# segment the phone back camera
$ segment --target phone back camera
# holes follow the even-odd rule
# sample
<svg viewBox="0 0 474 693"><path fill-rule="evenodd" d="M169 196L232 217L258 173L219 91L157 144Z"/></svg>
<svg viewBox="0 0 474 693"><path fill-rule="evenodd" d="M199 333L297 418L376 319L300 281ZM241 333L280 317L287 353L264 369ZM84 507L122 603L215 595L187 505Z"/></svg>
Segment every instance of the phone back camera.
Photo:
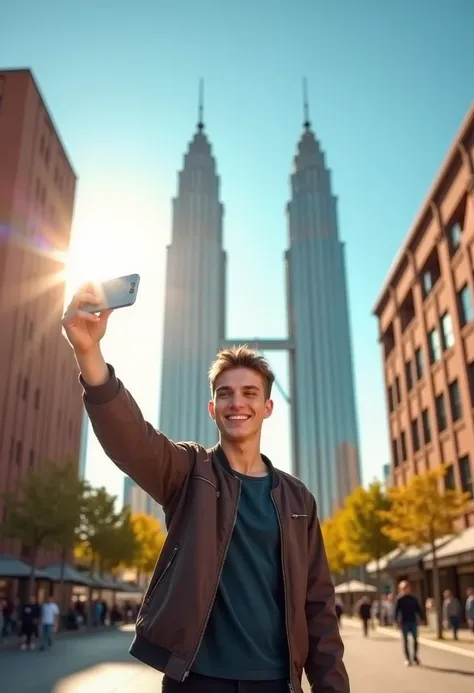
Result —
<svg viewBox="0 0 474 693"><path fill-rule="evenodd" d="M129 294L133 294L134 292L134 288L130 288L129 290Z"/></svg>

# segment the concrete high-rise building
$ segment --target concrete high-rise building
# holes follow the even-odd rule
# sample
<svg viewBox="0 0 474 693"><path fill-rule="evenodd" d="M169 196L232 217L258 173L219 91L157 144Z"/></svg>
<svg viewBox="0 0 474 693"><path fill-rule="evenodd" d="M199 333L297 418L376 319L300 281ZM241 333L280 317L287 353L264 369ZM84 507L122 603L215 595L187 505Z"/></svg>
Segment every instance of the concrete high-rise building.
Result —
<svg viewBox="0 0 474 693"><path fill-rule="evenodd" d="M206 404L209 398L208 369L223 340L225 325L225 284L226 258L222 243L223 208L219 194L220 183L209 141L204 130L202 100L201 96L197 129L184 159L184 165L178 179L178 193L173 203L172 240L167 249L166 290L161 395L160 428L173 440L197 440L207 446L212 446L217 440L215 425L207 413Z"/></svg>
<svg viewBox="0 0 474 693"><path fill-rule="evenodd" d="M179 191L173 207L173 236L168 252L160 429L173 440L194 440L210 446L217 440L217 432L207 413L206 404L209 397L208 368L219 347L245 343L262 351L288 350L290 358L290 394L294 472L306 483L317 499L321 516L328 516L360 482L360 469L343 242L339 240L336 203L323 154L311 128L305 99L305 122L291 178L291 200L287 207L289 246L286 256L289 335L280 339L230 339L225 336L226 257L222 245L223 208L219 198L219 181L209 142L203 130L201 101L198 128L185 157L185 165L179 176Z"/></svg>
<svg viewBox="0 0 474 693"><path fill-rule="evenodd" d="M316 494L321 515L329 515L360 482L358 431L357 430L344 248L338 233L337 200L332 191L330 170L326 166L324 154L311 128L306 97L304 130L298 146L291 177L291 199L287 207L289 248L286 254L287 268L289 332L294 351L291 371L292 379L294 471Z"/></svg>
<svg viewBox="0 0 474 693"><path fill-rule="evenodd" d="M154 517L160 521L165 528L165 522L164 513L161 506L155 501L140 487L129 477L125 475L124 482L123 505L129 507L133 513L142 513Z"/></svg>
<svg viewBox="0 0 474 693"><path fill-rule="evenodd" d="M395 486L404 485L417 475L446 464L445 487L462 490L474 497L474 270L474 105L469 112L421 209L389 272L374 309L378 322L383 362L391 453L391 478ZM466 525L474 525L474 500L465 519Z"/></svg>
<svg viewBox="0 0 474 693"><path fill-rule="evenodd" d="M81 390L78 380L75 360L61 330L65 283L63 257L69 246L75 194L76 176L34 78L29 70L0 70L0 311L2 322L0 348L0 494L18 489L27 469L40 469L47 459L62 461L69 454L78 460L81 434L82 416ZM0 551L20 553L20 547L10 541L1 543Z"/></svg>

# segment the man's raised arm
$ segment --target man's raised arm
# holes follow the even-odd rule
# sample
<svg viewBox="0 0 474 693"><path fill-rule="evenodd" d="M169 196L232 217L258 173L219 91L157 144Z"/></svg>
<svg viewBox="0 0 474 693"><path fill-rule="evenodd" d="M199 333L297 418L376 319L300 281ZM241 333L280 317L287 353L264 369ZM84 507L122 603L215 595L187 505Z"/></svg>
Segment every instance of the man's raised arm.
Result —
<svg viewBox="0 0 474 693"><path fill-rule="evenodd" d="M64 316L62 323L68 339L74 350L81 374L81 380L84 390L84 404L91 420L94 431L105 452L120 469L128 475L159 503L166 507L184 482L189 472L191 461L189 448L173 443L146 421L134 399L117 378L113 368L106 363L100 350L100 342L106 331L107 322L111 311L104 311L97 316L80 310L83 303L97 303L99 299L92 286L88 285L75 295Z"/></svg>

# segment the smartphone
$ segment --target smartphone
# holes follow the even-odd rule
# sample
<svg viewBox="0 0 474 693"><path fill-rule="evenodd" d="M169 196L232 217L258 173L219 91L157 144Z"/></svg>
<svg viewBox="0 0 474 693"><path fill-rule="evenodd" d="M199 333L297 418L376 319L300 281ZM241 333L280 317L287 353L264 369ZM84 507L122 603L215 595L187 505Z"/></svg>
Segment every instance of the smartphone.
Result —
<svg viewBox="0 0 474 693"><path fill-rule="evenodd" d="M140 279L139 274L133 274L112 279L99 283L97 287L97 291L101 302L97 304L85 304L81 306L81 310L91 313L97 313L109 309L116 309L131 306L135 303L137 295Z"/></svg>

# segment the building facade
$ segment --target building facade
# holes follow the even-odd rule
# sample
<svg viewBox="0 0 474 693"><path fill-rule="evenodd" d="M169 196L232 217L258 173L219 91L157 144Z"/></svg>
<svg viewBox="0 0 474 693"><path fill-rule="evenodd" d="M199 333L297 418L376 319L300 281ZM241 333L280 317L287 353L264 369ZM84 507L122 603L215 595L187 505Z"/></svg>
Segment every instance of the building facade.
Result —
<svg viewBox="0 0 474 693"><path fill-rule="evenodd" d="M124 482L123 505L128 506L133 513L141 513L157 518L162 524L165 529L165 518L163 510L161 506L129 477L125 475Z"/></svg>
<svg viewBox="0 0 474 693"><path fill-rule="evenodd" d="M82 425L82 403L76 363L61 330L65 282L62 260L69 244L75 194L76 176L34 78L29 70L0 70L0 309L2 321L0 347L0 494L18 489L27 469L40 469L47 459L62 461L69 455L78 460ZM0 553L21 553L21 547L10 541L0 544Z"/></svg>
<svg viewBox="0 0 474 693"><path fill-rule="evenodd" d="M290 371L292 380L293 454L295 472L317 495L319 510L323 517L331 514L360 482L359 448L355 401L344 248L338 233L337 200L332 192L331 177L318 141L312 130L307 115L297 152L291 177L291 199L287 207L289 248L286 254L289 333L294 351Z"/></svg>
<svg viewBox="0 0 474 693"><path fill-rule="evenodd" d="M286 256L289 335L280 339L232 339L225 336L226 257L222 244L223 208L219 198L219 181L209 142L203 130L202 115L179 176L178 196L173 202L173 231L171 244L168 249L160 429L173 440L195 440L209 447L218 440L215 425L208 415L206 404L209 397L208 368L219 348L244 343L261 351L288 350L290 360L290 394L294 473L306 483L317 499L321 517L329 515L360 482L360 469L343 242L339 240L336 203L323 154L311 128L305 103L306 118L291 178L291 200L287 207L289 247Z"/></svg>
<svg viewBox="0 0 474 693"><path fill-rule="evenodd" d="M226 257L222 243L223 206L219 196L220 183L209 141L205 133L201 115L196 132L185 155L183 169L179 172L177 197L173 200L172 240L167 249L166 284L160 418L160 429L173 440L195 440L209 448L217 442L216 426L208 414L206 405L209 398L208 369L224 339L225 319L225 287Z"/></svg>
<svg viewBox="0 0 474 693"><path fill-rule="evenodd" d="M445 486L473 494L474 424L474 306L474 106L462 126L409 234L393 264L374 309L378 321L384 373L392 463L392 479L395 485L404 485L415 475L446 464ZM474 525L474 503L464 521L466 525Z"/></svg>

